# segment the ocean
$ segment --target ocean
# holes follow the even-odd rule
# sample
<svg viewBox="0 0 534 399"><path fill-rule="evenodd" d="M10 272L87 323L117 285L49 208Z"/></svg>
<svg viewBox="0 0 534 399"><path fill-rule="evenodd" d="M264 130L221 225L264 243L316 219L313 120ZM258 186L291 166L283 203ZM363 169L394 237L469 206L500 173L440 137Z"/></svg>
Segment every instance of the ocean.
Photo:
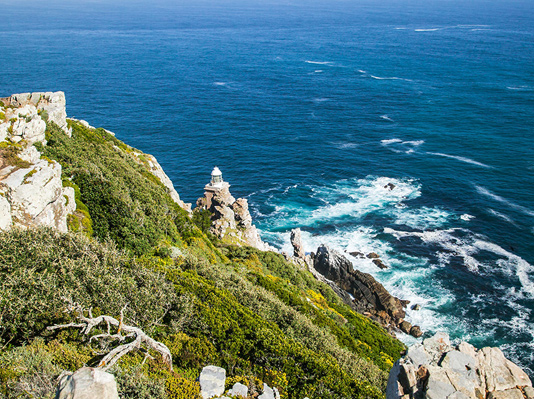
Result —
<svg viewBox="0 0 534 399"><path fill-rule="evenodd" d="M265 241L290 253L289 231L300 226L306 251L312 252L322 243L345 252L356 268L372 274L394 295L411 301L407 319L427 332L447 331L454 340L466 340L476 346L497 346L534 377L534 3L530 1L385 0L189 1L55 1L0 1L0 97L22 92L63 90L66 94L68 115L114 131L119 139L157 157L183 199L193 203L200 196L214 166L219 166L234 196L248 198L254 219ZM353 251L378 253L389 267L381 271L369 260L350 256ZM416 339L400 334L400 339L409 344ZM411 310L411 304L420 304L421 310Z"/></svg>

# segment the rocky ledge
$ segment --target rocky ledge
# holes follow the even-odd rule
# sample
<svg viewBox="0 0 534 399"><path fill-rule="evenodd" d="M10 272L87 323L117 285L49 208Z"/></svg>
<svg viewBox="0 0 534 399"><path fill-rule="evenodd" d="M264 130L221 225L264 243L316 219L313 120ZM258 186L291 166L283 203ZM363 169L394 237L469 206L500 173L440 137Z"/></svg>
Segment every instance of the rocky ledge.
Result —
<svg viewBox="0 0 534 399"><path fill-rule="evenodd" d="M422 330L417 326L413 326L403 318L406 316L405 308L409 302L401 300L393 296L377 281L370 274L362 272L353 268L352 262L340 253L324 245L318 247L316 253L305 255L301 239L300 229L294 229L291 233L291 241L294 248L294 256L289 258L299 265L307 267L317 278L329 284L342 299L355 310L371 318L391 331L400 330L415 337L422 337Z"/></svg>
<svg viewBox="0 0 534 399"><path fill-rule="evenodd" d="M487 347L478 350L470 344L462 342L458 345L452 345L447 334L438 332L436 335L410 347L405 356L395 363L390 373L387 388L386 399L530 399L534 399L534 392L531 381L523 370L505 357L499 348Z"/></svg>

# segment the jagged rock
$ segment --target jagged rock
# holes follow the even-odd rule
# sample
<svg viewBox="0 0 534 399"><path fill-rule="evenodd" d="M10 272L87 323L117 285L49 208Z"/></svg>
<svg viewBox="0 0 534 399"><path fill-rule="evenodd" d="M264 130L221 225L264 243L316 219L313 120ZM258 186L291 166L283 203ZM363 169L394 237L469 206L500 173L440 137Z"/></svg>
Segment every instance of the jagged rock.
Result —
<svg viewBox="0 0 534 399"><path fill-rule="evenodd" d="M444 333L438 333L433 337L425 339L422 344L416 344L409 348L405 356L396 362L390 373L386 395L387 399L403 399L406 394L411 398L476 399L492 398L499 399L518 399L523 396L521 390L528 396L532 385L528 377L518 366L506 359L498 348L484 348L478 351L472 346L466 343L460 343L457 347L452 347L448 335Z"/></svg>
<svg viewBox="0 0 534 399"><path fill-rule="evenodd" d="M383 187L385 188L389 188L387 189L392 190L396 187L395 184L394 184L390 182Z"/></svg>
<svg viewBox="0 0 534 399"><path fill-rule="evenodd" d="M411 323L408 322L404 320L399 325L400 330L405 333L408 334L409 334L412 327Z"/></svg>
<svg viewBox="0 0 534 399"><path fill-rule="evenodd" d="M220 170L216 167L217 175L221 180L216 183L211 183L205 186L205 192L204 197L199 198L196 203L197 207L209 210L212 214L210 232L218 237L222 239L238 245L246 245L254 247L264 251L273 250L270 246L261 240L260 236L256 228L252 223L252 218L249 211L247 199L235 199L231 194L229 190L230 185L226 182L222 182L222 175L220 175Z"/></svg>
<svg viewBox="0 0 534 399"><path fill-rule="evenodd" d="M238 382L234 384L234 386L228 391L228 395L235 397L239 397L246 398L248 395L248 387Z"/></svg>
<svg viewBox="0 0 534 399"><path fill-rule="evenodd" d="M290 240L292 245L294 249L294 255L295 257L300 259L304 259L305 255L305 252L303 247L300 228L295 229L291 230Z"/></svg>
<svg viewBox="0 0 534 399"><path fill-rule="evenodd" d="M358 258L362 258L365 257L365 254L361 252L357 251L353 251L348 253L350 254L350 255Z"/></svg>
<svg viewBox="0 0 534 399"><path fill-rule="evenodd" d="M480 373L485 381L486 390L491 391L503 391L514 388L517 386L532 386L530 380L524 371L507 359L499 348L495 348L485 347L477 353L477 358L479 365Z"/></svg>
<svg viewBox="0 0 534 399"><path fill-rule="evenodd" d="M64 376L59 382L56 394L56 399L119 399L116 382L113 375L96 368L85 367L78 370L73 374Z"/></svg>
<svg viewBox="0 0 534 399"><path fill-rule="evenodd" d="M523 395L519 389L507 389L509 390L501 391L496 391L492 392L488 395L488 399L523 399Z"/></svg>
<svg viewBox="0 0 534 399"><path fill-rule="evenodd" d="M215 366L207 366L203 368L199 378L199 382L201 387L201 395L203 399L208 399L213 397L222 395L225 389L226 373L226 369Z"/></svg>
<svg viewBox="0 0 534 399"><path fill-rule="evenodd" d="M379 317L385 325L391 320L395 325L406 315L402 304L399 299L389 294L386 289L369 274L353 269L352 264L348 259L334 250L322 245L317 250L314 260L314 268L321 274L328 279L333 281L341 288L350 294L354 297L354 304L361 313L367 311Z"/></svg>
<svg viewBox="0 0 534 399"><path fill-rule="evenodd" d="M367 258L372 259L378 259L379 257L379 255L374 252L373 252L366 254Z"/></svg>
<svg viewBox="0 0 534 399"><path fill-rule="evenodd" d="M409 334L416 338L418 338L422 336L423 334L420 327L416 325L415 325L410 329Z"/></svg>
<svg viewBox="0 0 534 399"><path fill-rule="evenodd" d="M411 309L416 311L420 310L421 307L419 306L421 305L415 304L411 306Z"/></svg>
<svg viewBox="0 0 534 399"><path fill-rule="evenodd" d="M386 269L389 267L380 259L373 259L372 261L375 265L381 269Z"/></svg>

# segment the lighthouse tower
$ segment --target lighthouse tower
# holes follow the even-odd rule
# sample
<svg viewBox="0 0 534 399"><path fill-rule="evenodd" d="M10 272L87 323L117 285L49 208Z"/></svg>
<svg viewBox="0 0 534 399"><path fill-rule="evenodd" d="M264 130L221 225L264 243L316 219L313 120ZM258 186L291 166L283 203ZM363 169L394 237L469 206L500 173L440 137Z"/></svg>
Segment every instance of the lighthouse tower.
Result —
<svg viewBox="0 0 534 399"><path fill-rule="evenodd" d="M211 208L212 199L214 195L223 190L229 190L230 184L224 181L223 182L222 173L216 165L211 173L211 179L209 183L205 187L205 206L207 210Z"/></svg>

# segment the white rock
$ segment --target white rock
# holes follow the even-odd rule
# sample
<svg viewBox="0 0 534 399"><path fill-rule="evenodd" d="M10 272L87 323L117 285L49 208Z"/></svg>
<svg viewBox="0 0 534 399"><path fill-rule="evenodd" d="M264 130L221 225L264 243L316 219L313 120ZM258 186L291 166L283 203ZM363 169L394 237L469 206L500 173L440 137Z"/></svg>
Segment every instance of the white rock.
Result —
<svg viewBox="0 0 534 399"><path fill-rule="evenodd" d="M205 366L202 371L199 378L199 382L201 387L201 395L204 399L208 399L213 397L222 395L225 389L226 369L215 366Z"/></svg>
<svg viewBox="0 0 534 399"><path fill-rule="evenodd" d="M508 390L502 391L498 391L490 392L488 396L488 399L523 399L523 395L519 389L510 389Z"/></svg>
<svg viewBox="0 0 534 399"><path fill-rule="evenodd" d="M485 347L479 351L477 356L479 364L480 374L485 378L486 388L489 391L503 391L514 388L517 386L533 386L527 374L513 363L506 359L502 351L498 348Z"/></svg>
<svg viewBox="0 0 534 399"><path fill-rule="evenodd" d="M228 392L227 394L234 397L241 397L246 398L248 395L248 387L243 384L237 382L234 385Z"/></svg>
<svg viewBox="0 0 534 399"><path fill-rule="evenodd" d="M78 370L73 375L64 376L59 383L55 399L119 399L116 382L113 375L96 368L85 367Z"/></svg>
<svg viewBox="0 0 534 399"><path fill-rule="evenodd" d="M33 164L38 162L40 158L41 155L39 151L32 145L30 145L25 148L22 152L18 154L19 158L25 161L29 162Z"/></svg>
<svg viewBox="0 0 534 399"><path fill-rule="evenodd" d="M2 194L4 193L0 194L0 230L8 230L12 227L11 207L9 202L6 198L4 194Z"/></svg>
<svg viewBox="0 0 534 399"><path fill-rule="evenodd" d="M417 343L408 348L407 355L406 353L406 358L410 360L415 367L417 368L422 365L426 365L429 364L430 360L429 356L424 347L423 344Z"/></svg>
<svg viewBox="0 0 534 399"><path fill-rule="evenodd" d="M263 392L259 397L258 395L258 399L275 399L275 394L273 389L269 387L266 383L264 383Z"/></svg>

